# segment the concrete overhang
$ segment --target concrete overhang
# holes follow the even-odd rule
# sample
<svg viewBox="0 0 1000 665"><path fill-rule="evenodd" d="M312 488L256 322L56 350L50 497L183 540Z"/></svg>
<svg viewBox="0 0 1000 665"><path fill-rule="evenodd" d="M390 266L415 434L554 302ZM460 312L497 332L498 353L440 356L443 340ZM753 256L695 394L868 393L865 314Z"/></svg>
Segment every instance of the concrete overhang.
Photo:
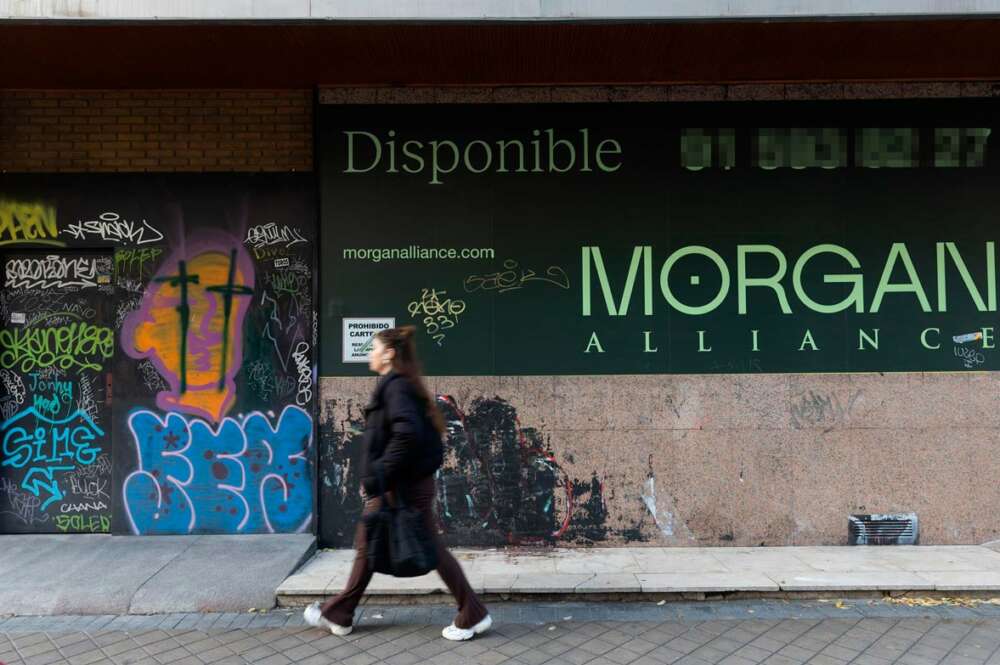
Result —
<svg viewBox="0 0 1000 665"><path fill-rule="evenodd" d="M337 19L360 20L477 20L668 20L713 19L719 20L788 18L809 19L827 18L980 16L1000 13L1000 0L550 0L149 0L0 0L0 18L39 19L141 20L172 19L197 20L314 20Z"/></svg>

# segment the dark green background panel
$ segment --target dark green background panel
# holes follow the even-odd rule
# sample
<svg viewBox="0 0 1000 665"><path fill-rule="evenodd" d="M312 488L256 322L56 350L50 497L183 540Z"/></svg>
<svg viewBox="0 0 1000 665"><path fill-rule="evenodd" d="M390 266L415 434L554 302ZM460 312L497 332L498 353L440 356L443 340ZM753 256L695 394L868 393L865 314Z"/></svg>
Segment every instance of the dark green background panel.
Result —
<svg viewBox="0 0 1000 665"><path fill-rule="evenodd" d="M936 101L791 103L320 107L322 375L361 375L365 365L341 363L341 318L394 316L399 324L415 323L427 371L434 374L569 374L745 372L956 371L998 369L1000 358L991 343L953 344L952 336L998 326L997 311L978 311L949 258L947 262L947 312L938 311L936 242L954 242L985 298L987 278L986 247L997 239L998 175L995 132L991 133L982 167L935 167L934 128L997 126L997 104L989 100L940 100ZM550 129L567 138L588 127L593 144L610 137L622 144L621 168L614 172L470 173L460 168L429 185L431 174L386 173L387 159L367 173L346 173L346 131L366 131L395 141L455 141L460 147L471 141L532 140L532 129ZM755 128L829 127L843 129L852 149L863 128L917 128L919 165L913 168L787 168L768 170L752 166ZM725 300L709 314L690 315L670 307L660 288L660 268L674 250L693 245L708 247L723 258L732 279ZM634 247L652 247L653 315L644 315L641 268L626 315L609 317L595 272L591 272L592 316L582 316L582 247L599 246L616 300L620 298ZM738 314L737 246L751 244L776 245L789 262L782 283L792 312L783 314L772 289L750 287L747 314ZM849 285L824 282L827 274L863 274L865 312L818 313L804 306L792 289L792 269L803 251L820 244L838 244L857 256L862 268L853 271L838 256L817 255L802 272L805 291L816 301L833 304L848 295ZM736 128L736 168L687 170L680 163L680 131L686 127ZM878 313L868 311L893 243L905 243L933 311L924 312L913 294L887 293ZM682 302L707 303L720 288L719 271L703 256L680 258L671 272L670 287ZM494 259L369 261L345 258L344 249L410 247L494 248ZM425 288L464 302L464 309L439 345L408 309ZM542 276L553 265L566 271L570 289L534 279L516 290L466 292L467 278L503 271L507 259ZM770 255L750 254L746 270L750 277L771 275L778 265ZM859 350L859 328L872 335L877 327L880 348ZM924 349L919 336L927 328L940 328L927 339L939 349ZM891 281L906 281L904 266L897 262ZM604 349L584 352L594 332ZM644 331L649 331L655 353L644 352ZM759 351L752 351L751 330L758 330ZM818 350L802 345L808 329ZM711 351L699 353L699 330ZM956 347L972 359L956 357Z"/></svg>

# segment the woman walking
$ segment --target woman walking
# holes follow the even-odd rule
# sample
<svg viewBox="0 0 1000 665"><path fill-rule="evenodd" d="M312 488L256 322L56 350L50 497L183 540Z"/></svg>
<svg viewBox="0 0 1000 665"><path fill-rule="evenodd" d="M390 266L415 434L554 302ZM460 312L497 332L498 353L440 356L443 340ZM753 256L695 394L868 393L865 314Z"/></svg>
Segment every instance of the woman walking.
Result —
<svg viewBox="0 0 1000 665"><path fill-rule="evenodd" d="M460 566L438 535L434 509L436 493L434 474L440 461L423 447L425 427L433 427L440 433L445 432L444 420L422 379L413 336L415 327L407 326L382 331L375 336L369 358L369 369L381 375L366 410L361 495L365 503L364 514L380 510L380 482L388 490L384 496L393 506L397 495L422 514L427 531L434 540L438 562L437 571L458 603L458 613L452 624L442 631L443 638L456 641L466 640L489 629L493 622L485 607L470 586ZM309 625L329 629L334 635L345 636L351 632L354 612L373 574L368 562L366 536L363 520L359 521L355 539L356 556L345 591L321 605L317 602L305 609L304 616Z"/></svg>

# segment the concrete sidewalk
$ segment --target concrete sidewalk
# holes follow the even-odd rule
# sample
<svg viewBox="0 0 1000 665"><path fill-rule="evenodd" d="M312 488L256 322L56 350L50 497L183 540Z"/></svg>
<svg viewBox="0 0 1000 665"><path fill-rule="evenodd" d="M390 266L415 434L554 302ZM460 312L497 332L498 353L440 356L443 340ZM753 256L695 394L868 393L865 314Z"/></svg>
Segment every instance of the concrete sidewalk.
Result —
<svg viewBox="0 0 1000 665"><path fill-rule="evenodd" d="M0 590L0 615L104 614L111 615L186 612L245 612L250 608L273 607L276 587L314 551L315 538L310 535L112 537L104 535L0 535L0 570L4 574Z"/></svg>
<svg viewBox="0 0 1000 665"><path fill-rule="evenodd" d="M612 548L556 549L534 551L454 550L477 593L503 598L554 596L580 599L645 597L705 598L713 595L753 597L784 596L815 597L830 595L901 593L911 592L921 595L951 595L1000 592L1000 553L986 546L907 546L851 547L826 547ZM322 550L277 588L278 605L295 606L337 593L344 586L353 556L352 550ZM398 579L376 575L368 591L370 598L438 602L447 591L439 576L435 573L420 578Z"/></svg>

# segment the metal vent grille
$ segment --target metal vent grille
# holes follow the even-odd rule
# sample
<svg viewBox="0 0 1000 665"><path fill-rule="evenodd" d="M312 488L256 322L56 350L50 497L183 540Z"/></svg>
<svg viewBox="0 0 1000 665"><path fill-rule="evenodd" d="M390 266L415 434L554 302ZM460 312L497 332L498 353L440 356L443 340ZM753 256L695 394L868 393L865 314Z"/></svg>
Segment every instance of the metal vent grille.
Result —
<svg viewBox="0 0 1000 665"><path fill-rule="evenodd" d="M901 514L883 514L849 515L849 545L916 545L918 538L918 519L916 513L905 513Z"/></svg>

